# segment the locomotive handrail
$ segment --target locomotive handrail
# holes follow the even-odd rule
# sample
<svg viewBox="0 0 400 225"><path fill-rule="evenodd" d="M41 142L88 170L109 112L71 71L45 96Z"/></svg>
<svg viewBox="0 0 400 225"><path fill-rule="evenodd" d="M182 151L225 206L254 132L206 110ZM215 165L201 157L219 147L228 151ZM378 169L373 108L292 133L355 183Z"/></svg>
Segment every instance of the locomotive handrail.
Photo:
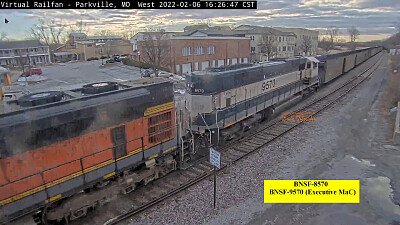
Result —
<svg viewBox="0 0 400 225"><path fill-rule="evenodd" d="M69 164L74 162L79 161L90 156L104 152L108 150L112 150L115 147L130 143L137 140L141 139L142 137L134 139L133 139L121 144L115 145L109 148L104 149L97 152L92 153L84 156L77 159L72 160L66 163L61 164L42 171L37 173L32 174L30 175L16 180L2 185L0 185L0 188L6 186L20 181L25 179L30 178L37 175L41 175L43 178L43 173ZM168 127L161 130L156 133L152 133L152 135L157 134L168 130L172 130L175 128L172 126L170 127ZM150 135L148 134L146 135L142 136L144 137L148 137ZM81 163L81 169L83 173L83 169L84 170ZM43 185L49 183L43 181ZM145 146L142 146L141 149L143 151ZM99 164L106 161L101 161L103 162L97 163ZM115 161L118 159L112 159ZM162 141L159 143L163 143ZM75 172L71 173L72 174Z"/></svg>

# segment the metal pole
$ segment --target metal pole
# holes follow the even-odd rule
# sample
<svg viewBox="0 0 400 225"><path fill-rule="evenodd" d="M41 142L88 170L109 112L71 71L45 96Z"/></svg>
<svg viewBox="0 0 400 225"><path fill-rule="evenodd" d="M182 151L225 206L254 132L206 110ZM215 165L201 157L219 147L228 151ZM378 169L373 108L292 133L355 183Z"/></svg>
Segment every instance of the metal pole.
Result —
<svg viewBox="0 0 400 225"><path fill-rule="evenodd" d="M142 79L141 68L141 64L140 57L140 53L138 55L139 61L140 73Z"/></svg>
<svg viewBox="0 0 400 225"><path fill-rule="evenodd" d="M216 167L214 164L214 210L216 207Z"/></svg>

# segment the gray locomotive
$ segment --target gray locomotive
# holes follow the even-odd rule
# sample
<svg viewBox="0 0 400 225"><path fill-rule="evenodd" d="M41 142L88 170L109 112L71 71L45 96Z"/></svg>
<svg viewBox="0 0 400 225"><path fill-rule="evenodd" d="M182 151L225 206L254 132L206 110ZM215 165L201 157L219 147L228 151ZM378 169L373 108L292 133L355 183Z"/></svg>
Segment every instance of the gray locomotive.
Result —
<svg viewBox="0 0 400 225"><path fill-rule="evenodd" d="M201 140L210 144L220 144L237 137L256 124L272 115L276 107L297 95L301 95L312 92L322 84L327 83L365 61L382 50L381 46L342 53L315 57L303 57L287 59L280 59L270 62L252 65L239 65L223 68L213 68L206 71L194 72L186 77L187 82L186 107L190 115L190 130L194 137L194 148L199 147Z"/></svg>

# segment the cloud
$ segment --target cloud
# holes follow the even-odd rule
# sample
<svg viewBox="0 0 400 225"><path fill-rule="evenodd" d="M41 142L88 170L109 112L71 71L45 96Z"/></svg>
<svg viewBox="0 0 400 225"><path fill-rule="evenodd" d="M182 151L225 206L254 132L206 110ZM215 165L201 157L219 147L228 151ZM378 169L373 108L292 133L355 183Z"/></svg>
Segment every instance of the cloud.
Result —
<svg viewBox="0 0 400 225"><path fill-rule="evenodd" d="M55 18L63 23L74 24L81 20L88 24L92 33L102 29L109 29L117 32L126 31L139 31L151 27L162 27L168 30L178 31L191 24L210 21L212 25L231 25L250 24L268 26L303 27L313 29L322 29L333 25L345 30L352 25L359 28L362 34L372 35L377 34L390 34L394 32L393 23L399 18L400 0L292 0L271 0L269 1L258 1L258 9L234 10L190 10L167 9L163 10L155 9L144 10L132 9L119 10L115 9L93 10L78 10L74 9L60 10L31 10L27 9L19 10L2 10L2 14L9 15L18 22L16 26L0 27L1 31L5 31L14 38L19 38L36 21L40 18Z"/></svg>

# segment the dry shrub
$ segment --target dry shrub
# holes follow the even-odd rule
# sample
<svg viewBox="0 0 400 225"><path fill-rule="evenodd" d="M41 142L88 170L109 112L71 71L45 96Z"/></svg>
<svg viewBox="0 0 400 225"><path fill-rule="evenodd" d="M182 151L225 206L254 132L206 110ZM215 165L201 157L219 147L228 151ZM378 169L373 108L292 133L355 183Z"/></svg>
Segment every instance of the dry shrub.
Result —
<svg viewBox="0 0 400 225"><path fill-rule="evenodd" d="M397 102L400 101L400 55L395 55L390 57L390 64L391 68L389 73L388 82L388 88L386 94L386 98L392 107L397 106Z"/></svg>

